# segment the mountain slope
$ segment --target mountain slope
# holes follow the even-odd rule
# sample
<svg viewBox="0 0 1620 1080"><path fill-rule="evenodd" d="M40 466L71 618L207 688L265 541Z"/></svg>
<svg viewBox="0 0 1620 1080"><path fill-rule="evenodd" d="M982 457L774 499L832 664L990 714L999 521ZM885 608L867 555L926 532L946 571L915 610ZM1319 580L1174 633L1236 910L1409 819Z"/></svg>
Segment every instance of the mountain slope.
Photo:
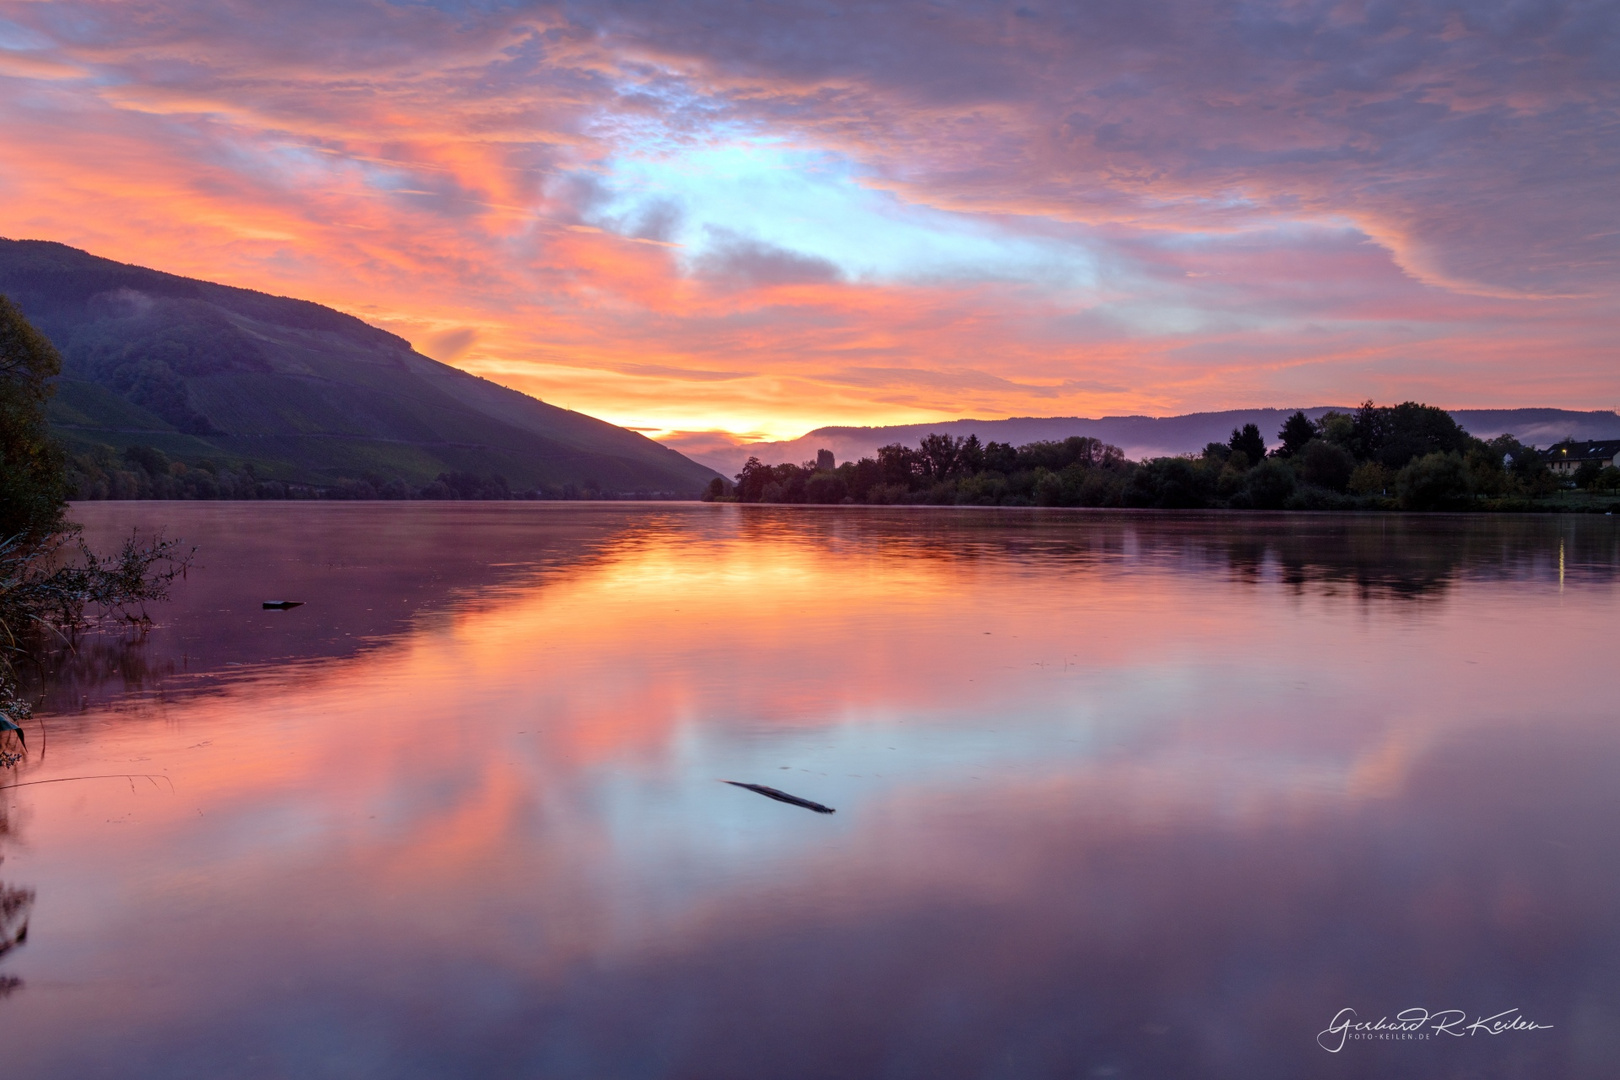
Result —
<svg viewBox="0 0 1620 1080"><path fill-rule="evenodd" d="M997 441L1017 445L1078 435L1099 438L1124 450L1128 457L1138 459L1198 452L1210 441L1225 442L1234 428L1255 422L1269 444L1275 444L1282 421L1296 409L1242 409L1158 418L1142 416L1087 418L1072 417L959 420L880 427L822 427L794 440L751 444L723 450L689 451L694 458L728 475L736 473L750 455L769 464L812 460L819 448L831 449L840 462L874 455L881 445L900 443L915 447L923 436L936 432L961 437L976 433L981 441ZM1614 412L1532 408L1504 410L1450 410L1454 418L1471 433L1484 438L1510 433L1527 442L1545 446L1564 438L1599 439L1620 436L1620 418ZM1318 406L1301 410L1314 420L1334 407ZM1338 411L1351 411L1351 406L1337 406Z"/></svg>
<svg viewBox="0 0 1620 1080"><path fill-rule="evenodd" d="M603 490L696 493L715 475L709 469L634 432L545 403L420 355L405 340L327 307L117 263L52 242L0 240L0 287L62 351L65 371L50 411L53 427L70 446L153 444L175 458L252 462L262 476L319 485L374 474L420 484L445 471L502 474L516 487L594 484Z"/></svg>

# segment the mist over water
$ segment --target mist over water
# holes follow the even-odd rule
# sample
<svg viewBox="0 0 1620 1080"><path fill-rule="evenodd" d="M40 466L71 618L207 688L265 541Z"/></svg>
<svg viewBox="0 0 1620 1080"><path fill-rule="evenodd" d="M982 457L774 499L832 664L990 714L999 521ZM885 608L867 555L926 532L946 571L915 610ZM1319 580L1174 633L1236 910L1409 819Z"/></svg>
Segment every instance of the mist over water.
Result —
<svg viewBox="0 0 1620 1080"><path fill-rule="evenodd" d="M27 942L0 958L5 1072L20 1077L1265 1077L1608 1076L1620 1054L1620 750L1614 657L1620 535L1611 518L1192 514L605 504L142 504L76 506L95 544L160 524L199 547L198 564L144 635L102 634L61 655L38 686L48 739L16 779L133 774L3 791L0 883L33 892ZM1370 1022L1414 1007L1482 1018L1514 1009L1547 1029L1399 1040L1318 1040L1344 1008ZM837 810L824 815L719 781L764 785Z"/></svg>

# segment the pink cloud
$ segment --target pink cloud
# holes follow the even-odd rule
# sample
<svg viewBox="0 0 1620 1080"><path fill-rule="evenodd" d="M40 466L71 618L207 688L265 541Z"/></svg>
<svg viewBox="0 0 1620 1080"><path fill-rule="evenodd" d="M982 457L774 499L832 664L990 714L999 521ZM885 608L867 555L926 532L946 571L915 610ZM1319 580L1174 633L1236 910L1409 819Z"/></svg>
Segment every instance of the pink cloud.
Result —
<svg viewBox="0 0 1620 1080"><path fill-rule="evenodd" d="M1613 11L1550 2L1461 10L1427 2L1375 8L1340 3L1046 7L880 5L840 13L799 5L540 6L498 11L384 4L0 3L18 44L0 35L0 233L61 240L125 261L325 302L384 325L467 367L563 404L649 429L790 435L827 422L876 423L950 416L1172 411L1300 401L1422 396L1449 406L1612 404L1618 237L1612 209L1620 32ZM600 176L630 147L667 153L745 136L820 148L855 164L864 184L1010 237L1085 250L1099 269L1085 289L995 276L888 282L853 276L828 259L738 231L712 231L704 251L685 251L673 239L683 208L652 196L634 216L602 220Z"/></svg>

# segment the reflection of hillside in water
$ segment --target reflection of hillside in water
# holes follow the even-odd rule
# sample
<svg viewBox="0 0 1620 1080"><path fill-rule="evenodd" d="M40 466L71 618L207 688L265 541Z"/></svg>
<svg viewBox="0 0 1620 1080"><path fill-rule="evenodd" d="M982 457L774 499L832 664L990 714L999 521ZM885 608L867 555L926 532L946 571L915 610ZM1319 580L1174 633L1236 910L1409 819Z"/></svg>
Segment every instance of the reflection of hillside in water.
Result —
<svg viewBox="0 0 1620 1080"><path fill-rule="evenodd" d="M1611 518L1570 516L1366 515L730 507L693 505L375 504L301 504L284 529L254 504L100 504L75 507L93 544L107 546L135 523L148 530L157 522L199 549L197 568L175 588L173 601L155 607L150 630L93 633L49 651L32 687L48 713L70 712L127 694L198 692L239 675L347 656L397 640L425 619L475 608L509 592L615 564L664 546L678 560L728 560L763 546L790 545L812 560L821 554L859 551L878 559L971 565L986 560L1056 576L1107 567L1120 572L1224 577L1365 598L1438 598L1459 580L1610 580L1620 562L1620 537ZM306 600L293 611L263 611L266 599Z"/></svg>
<svg viewBox="0 0 1620 1080"><path fill-rule="evenodd" d="M757 510L750 506L738 532L742 543L810 540L826 545L875 543L890 556L944 560L1011 559L1045 569L1138 562L1173 573L1203 574L1222 569L1234 579L1260 581L1270 576L1294 586L1351 586L1361 594L1418 597L1441 592L1458 580L1558 580L1560 572L1588 580L1611 580L1620 561L1620 534L1611 518L1579 515L1270 514L1137 511L890 510L867 513Z"/></svg>
<svg viewBox="0 0 1620 1080"><path fill-rule="evenodd" d="M325 562L275 570L308 592L313 620L231 609L229 633L251 646L256 625L289 635L226 694L133 703L51 721L51 769L172 776L173 788L66 784L25 788L30 843L6 869L44 901L30 948L6 959L31 985L11 1002L7 1065L20 1076L204 1075L197 1062L275 1061L286 1076L330 1072L332 1048L375 1048L374 1075L879 1076L903 1061L914 1076L1598 1076L1620 1049L1611 1009L1620 882L1613 778L1620 752L1602 667L1612 602L1613 525L1602 521L919 510L489 506L455 509L448 535L432 507L382 555L371 538L399 525L394 507L349 508L308 525L330 537ZM1327 1057L1312 1040L1338 1008L1522 1008L1553 1031L1378 1058ZM142 645L145 667L85 649L86 677L189 686L174 648L226 623L196 594ZM286 549L308 560L302 522L268 511L239 566ZM767 783L837 808L825 818L724 787L722 776ZM382 628L367 643L291 630L340 616ZM368 598L440 573L405 617ZM234 661L228 643L204 642L216 674ZM1566 576L1604 585L1557 594L1561 549Z"/></svg>
<svg viewBox="0 0 1620 1080"><path fill-rule="evenodd" d="M661 517L656 510L546 514L547 508L504 504L299 504L284 528L258 504L92 503L73 508L93 547L109 548L133 526L146 533L159 526L198 549L196 565L174 588L171 601L151 606L152 628L134 631L121 624L49 647L31 676L31 689L47 712L71 711L131 693L198 691L243 672L347 656L394 641L424 619L479 603L493 593L600 562L608 546L657 527ZM264 600L302 599L304 606L288 611L265 611Z"/></svg>

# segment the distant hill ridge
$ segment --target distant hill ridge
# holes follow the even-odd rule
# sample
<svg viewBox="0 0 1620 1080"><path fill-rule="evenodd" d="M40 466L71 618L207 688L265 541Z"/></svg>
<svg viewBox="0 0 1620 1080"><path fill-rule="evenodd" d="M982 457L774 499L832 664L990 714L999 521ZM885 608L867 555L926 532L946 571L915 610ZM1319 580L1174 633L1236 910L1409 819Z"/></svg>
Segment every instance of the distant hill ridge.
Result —
<svg viewBox="0 0 1620 1080"><path fill-rule="evenodd" d="M873 455L881 445L900 443L915 447L923 436L938 432L962 438L974 433L982 440L1022 445L1043 440L1059 440L1075 435L1095 437L1121 448L1129 458L1140 459L1196 452L1212 441L1225 442L1234 428L1255 423L1269 444L1275 444L1283 420L1297 410L1314 419L1331 410L1352 411L1352 405L1293 408L1241 409L1156 418L1148 416L1020 418L993 420L968 419L878 427L829 426L817 429L795 440L756 443L723 450L690 451L692 457L728 475L735 474L750 455L768 463L811 461L819 449L830 449L840 462ZM1484 438L1511 433L1524 442L1545 446L1564 438L1597 439L1620 437L1620 416L1611 411L1588 412L1548 408L1448 411L1471 434Z"/></svg>
<svg viewBox="0 0 1620 1080"><path fill-rule="evenodd" d="M0 239L0 292L10 297L62 352L65 369L49 413L54 431L71 447L151 445L178 459L252 463L261 477L323 486L371 474L421 485L444 471L502 475L516 488L594 485L602 491L696 494L715 476L709 469L637 433L547 403L425 357L398 336L321 305L122 264L50 241Z"/></svg>

